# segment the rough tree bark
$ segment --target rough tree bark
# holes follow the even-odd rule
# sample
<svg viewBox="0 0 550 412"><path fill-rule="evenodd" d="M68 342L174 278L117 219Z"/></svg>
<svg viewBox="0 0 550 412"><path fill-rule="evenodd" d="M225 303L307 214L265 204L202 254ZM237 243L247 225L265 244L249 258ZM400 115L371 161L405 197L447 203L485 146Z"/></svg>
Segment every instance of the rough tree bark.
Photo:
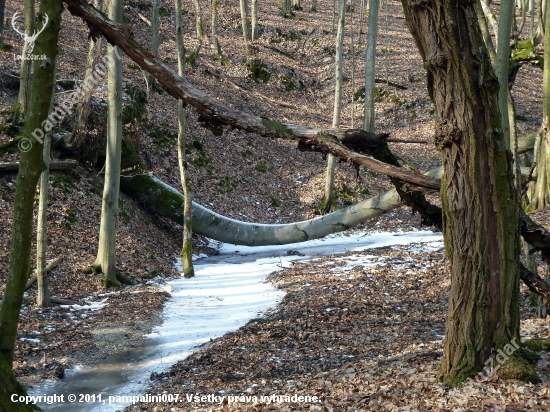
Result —
<svg viewBox="0 0 550 412"><path fill-rule="evenodd" d="M43 147L41 139L37 140L32 136L39 136L42 124L48 117L55 85L55 71L58 48L58 38L61 16L61 2L57 0L41 0L39 15L41 21L44 15L48 13L49 19L47 27L36 40L35 51L38 55L46 55L49 59L42 61L35 60L30 105L23 131L29 150L21 152L21 163L16 184L16 191L13 212L13 221L10 251L10 260L3 303L0 312L0 411L19 411L36 410L37 406L11 402L11 395L15 393L23 395L25 391L18 383L13 375L12 368L19 316L25 288L31 267L30 263L31 245L33 237L33 209L35 192L40 175L43 169Z"/></svg>
<svg viewBox="0 0 550 412"><path fill-rule="evenodd" d="M459 3L449 0L427 0L421 3L411 0L402 0L407 23L420 51L427 71L428 90L436 111L435 141L443 160L444 174L441 193L443 207L445 246L451 262L451 287L444 353L440 371L440 378L453 386L467 378L477 374L495 349L500 349L514 338L519 339L519 202L513 183L513 175L501 129L501 118L496 97L499 87L481 33L475 12L475 0L466 0Z"/></svg>
<svg viewBox="0 0 550 412"><path fill-rule="evenodd" d="M192 194L188 174L186 159L186 112L181 99L178 102L178 157L181 182L184 196L183 215L183 243L180 255L183 273L184 277L189 278L194 276L194 270L192 260ZM185 53L182 36L182 25L181 0L176 0L176 38L178 58L178 73L183 79L185 75Z"/></svg>
<svg viewBox="0 0 550 412"><path fill-rule="evenodd" d="M103 283L107 287L120 285L116 277L116 223L118 208L120 183L122 132L122 61L117 47L109 43L107 52L109 57L108 78L108 112L107 141L104 184L99 238L98 251L94 266L104 274ZM122 16L122 0L110 0L109 9L109 19L120 23Z"/></svg>

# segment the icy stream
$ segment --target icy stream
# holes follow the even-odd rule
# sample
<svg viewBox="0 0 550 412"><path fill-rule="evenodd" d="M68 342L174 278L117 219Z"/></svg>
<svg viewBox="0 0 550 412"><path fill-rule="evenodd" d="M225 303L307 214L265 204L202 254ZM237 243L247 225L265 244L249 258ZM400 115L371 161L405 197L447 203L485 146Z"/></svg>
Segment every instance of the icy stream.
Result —
<svg viewBox="0 0 550 412"><path fill-rule="evenodd" d="M79 366L66 372L64 379L33 386L28 395L64 395L64 402L52 404L38 403L45 411L117 411L132 403L115 400L110 403L109 397L144 395L148 389L150 373L160 373L166 371L174 364L188 356L196 347L239 327L273 307L282 299L284 293L263 282L268 274L289 266L291 261L309 259L325 255L395 245L401 245L419 242L429 242L431 247L442 247L442 234L426 231L402 233L356 234L351 235L339 234L298 244L254 248L224 244L220 244L220 255L195 260L195 279L177 278L168 282L173 291L163 310L164 323L154 329L147 338L144 346L125 353L114 355L93 366ZM304 256L286 255L288 250L297 250ZM74 395L76 402L70 402L68 395ZM96 396L86 398L85 394ZM356 262L363 265L368 262Z"/></svg>

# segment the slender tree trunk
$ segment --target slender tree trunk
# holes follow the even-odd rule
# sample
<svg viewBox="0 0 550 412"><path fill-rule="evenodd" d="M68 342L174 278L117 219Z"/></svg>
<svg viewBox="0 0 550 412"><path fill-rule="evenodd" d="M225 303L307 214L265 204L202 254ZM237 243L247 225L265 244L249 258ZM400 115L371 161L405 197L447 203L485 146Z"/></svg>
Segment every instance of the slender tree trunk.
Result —
<svg viewBox="0 0 550 412"><path fill-rule="evenodd" d="M378 26L379 4L379 0L370 0L369 3L370 10L366 50L365 71L365 92L364 115L364 122L363 129L368 132L374 132L374 112L375 72L375 65L376 49Z"/></svg>
<svg viewBox="0 0 550 412"><path fill-rule="evenodd" d="M497 96L498 86L475 14L475 0L465 0L457 10L454 0L429 0L421 8L412 0L403 0L406 21L420 50L428 75L428 89L436 110L435 142L442 156L444 171L441 191L444 220L445 247L451 261L451 287L444 353L440 372L441 380L453 385L477 374L495 350L506 348L508 343L519 340L519 204L511 167L501 132L502 128ZM521 362L515 357L507 361L515 365Z"/></svg>
<svg viewBox="0 0 550 412"><path fill-rule="evenodd" d="M531 183L528 193L529 202L528 211L542 209L550 205L550 144L547 142L550 136L549 132L550 100L550 47L545 47L550 45L550 30L545 30L544 39L545 46L544 51L543 93L543 133L539 134L535 148L535 160L537 164L535 172L536 180ZM550 14L550 7L547 7L547 22Z"/></svg>
<svg viewBox="0 0 550 412"><path fill-rule="evenodd" d="M214 57L221 60L223 59L220 45L219 44L217 29L218 15L219 0L212 0L212 20L211 25L212 43L212 47L214 51Z"/></svg>
<svg viewBox="0 0 550 412"><path fill-rule="evenodd" d="M121 117L122 109L122 66L121 55L117 47L109 44L107 52L109 60L108 79L108 107L107 142L105 166L105 174L100 228L98 252L95 264L104 273L104 285L107 287L119 285L116 276L116 223L118 210L120 179L122 132L122 121ZM109 9L109 19L120 23L122 15L122 0L110 0Z"/></svg>
<svg viewBox="0 0 550 412"><path fill-rule="evenodd" d="M47 204L49 193L49 172L51 137L51 133L47 133L44 142L44 162L46 169L42 172L40 180L40 193L39 208L37 226L37 290L38 288L37 303L37 307L46 307L51 306L48 278L48 274L46 269L47 243Z"/></svg>
<svg viewBox="0 0 550 412"><path fill-rule="evenodd" d="M189 278L194 276L194 270L192 260L192 194L188 174L186 159L186 114L183 102L180 98L178 102L178 156L181 180L184 196L185 197L183 210L183 245L180 255L184 277ZM185 52L183 44L182 33L181 0L176 0L176 39L178 55L178 75L185 78Z"/></svg>
<svg viewBox="0 0 550 412"><path fill-rule="evenodd" d="M0 46L1 48L4 44L3 37L4 26L5 14L5 0L0 0Z"/></svg>
<svg viewBox="0 0 550 412"><path fill-rule="evenodd" d="M339 0L339 20L336 44L335 67L335 95L332 128L339 128L340 124L342 96L342 86L343 76L342 72L343 50L343 45L345 22L346 0ZM335 208L334 189L334 181L337 158L330 153L328 157L325 181L325 187L324 196L318 209L321 215L328 213Z"/></svg>
<svg viewBox="0 0 550 412"><path fill-rule="evenodd" d="M151 42L151 52L153 56L158 56L159 42L159 26L160 28L159 21L159 0L152 0L152 22L151 29L152 33ZM155 80L150 74L148 77L148 88L150 92L155 86Z"/></svg>
<svg viewBox="0 0 550 412"><path fill-rule="evenodd" d="M251 53L250 46L251 34L249 21L248 0L239 0L240 2L241 23L245 48L245 51L247 62L250 57Z"/></svg>
<svg viewBox="0 0 550 412"><path fill-rule="evenodd" d="M317 12L317 0L312 0L311 11L313 12Z"/></svg>
<svg viewBox="0 0 550 412"><path fill-rule="evenodd" d="M91 87L82 87L81 97L76 108L76 113L75 124L72 135L69 138L67 143L71 144L79 139L79 136L83 135L86 131L86 124L89 112L92 95L95 89ZM95 65L100 56L103 41L103 37L99 37L94 40L92 39L89 40L88 51L86 66L83 82L90 82ZM93 5L99 10L103 10L104 0L95 0Z"/></svg>
<svg viewBox="0 0 550 412"><path fill-rule="evenodd" d="M20 166L17 178L14 204L9 266L3 302L0 311L0 411L36 410L36 406L10 402L12 393L24 394L25 390L17 383L11 368L13 362L18 322L26 284L31 267L30 263L31 247L33 236L33 215L34 197L39 177L43 169L43 148L42 139L46 130L42 130L41 126L48 116L55 85L55 72L58 49L58 39L61 16L61 2L57 0L41 0L39 16L49 15L48 27L36 39L35 54L48 56L49 64L35 60L30 104L23 130L23 134L28 150L21 153Z"/></svg>
<svg viewBox="0 0 550 412"><path fill-rule="evenodd" d="M258 0L252 0L252 9L251 32L251 36L253 40L258 39L259 35L258 24Z"/></svg>
<svg viewBox="0 0 550 412"><path fill-rule="evenodd" d="M355 9L355 0L351 0L351 14L350 19L351 41L351 85L352 95L355 93L355 43L354 39L355 33L353 29L353 18ZM355 102L352 96L351 104L351 129L355 128Z"/></svg>
<svg viewBox="0 0 550 412"><path fill-rule="evenodd" d="M194 5L196 14L196 30L197 40L195 46L193 50L190 54L187 59L187 63L191 66L193 66L198 57L202 44L202 39L204 35L204 31L202 17L202 13L200 4L199 0L193 0Z"/></svg>
<svg viewBox="0 0 550 412"><path fill-rule="evenodd" d="M20 72L20 84L18 100L19 106L19 118L22 122L25 117L29 101L31 82L32 60L24 58L27 56L29 43L26 41L23 48ZM31 36L35 27L35 19L34 0L25 0L24 3L25 31L28 36Z"/></svg>

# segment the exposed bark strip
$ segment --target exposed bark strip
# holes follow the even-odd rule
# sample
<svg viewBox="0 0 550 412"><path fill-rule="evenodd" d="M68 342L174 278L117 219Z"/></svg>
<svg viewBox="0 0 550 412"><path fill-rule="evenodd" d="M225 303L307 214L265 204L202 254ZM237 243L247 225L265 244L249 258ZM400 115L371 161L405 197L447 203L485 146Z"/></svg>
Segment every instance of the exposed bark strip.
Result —
<svg viewBox="0 0 550 412"><path fill-rule="evenodd" d="M439 189L440 183L431 178L391 166L386 165L373 159L358 154L348 149L337 140L343 138L348 131L337 129L324 130L338 139L319 139L318 134L323 130L292 124L285 124L275 121L258 117L229 107L206 95L194 87L186 80L181 78L160 60L152 55L137 44L123 26L108 19L83 0L64 0L72 14L81 18L87 23L90 29L90 35L95 38L102 34L110 43L115 44L136 63L154 76L162 87L171 95L195 107L203 116L211 121L231 126L268 137L298 140L307 140L326 149L331 153L346 160L350 160L371 169L419 186L434 189Z"/></svg>

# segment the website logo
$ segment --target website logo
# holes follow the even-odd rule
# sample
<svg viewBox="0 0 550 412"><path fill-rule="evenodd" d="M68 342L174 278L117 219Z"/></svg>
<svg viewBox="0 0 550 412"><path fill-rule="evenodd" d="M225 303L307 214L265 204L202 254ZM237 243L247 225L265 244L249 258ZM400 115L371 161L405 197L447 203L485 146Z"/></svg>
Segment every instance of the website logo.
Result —
<svg viewBox="0 0 550 412"><path fill-rule="evenodd" d="M44 19L42 27L40 30L34 30L33 34L29 37L24 30L19 30L17 26L17 18L20 12L16 12L13 16L11 21L13 29L20 35L22 36L27 46L26 55L20 57L21 59L26 60L42 60L48 58L44 55L40 56L34 55L32 54L34 47L36 41L38 37L45 29L49 20L49 18L47 14L44 15Z"/></svg>

